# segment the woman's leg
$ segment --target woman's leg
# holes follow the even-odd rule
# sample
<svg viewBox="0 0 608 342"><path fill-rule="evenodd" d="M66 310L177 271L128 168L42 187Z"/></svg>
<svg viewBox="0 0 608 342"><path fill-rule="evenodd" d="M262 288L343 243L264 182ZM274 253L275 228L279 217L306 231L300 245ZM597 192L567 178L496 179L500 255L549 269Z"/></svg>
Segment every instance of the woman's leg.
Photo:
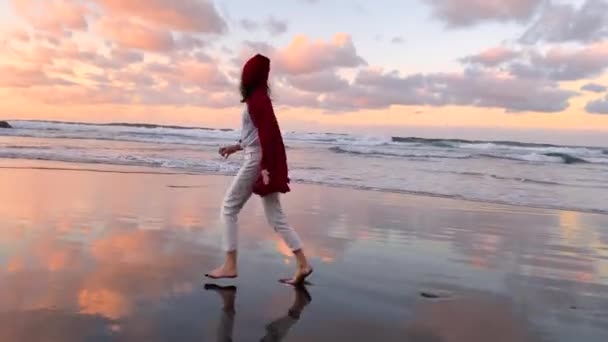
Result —
<svg viewBox="0 0 608 342"><path fill-rule="evenodd" d="M238 272L237 267L238 227L238 215L252 194L252 185L259 173L259 162L249 154L247 154L244 163L234 179L224 198L221 211L221 220L223 227L223 247L226 253L224 264L206 275L211 278L231 278L236 277Z"/></svg>
<svg viewBox="0 0 608 342"><path fill-rule="evenodd" d="M292 279L288 279L290 283L298 284L302 283L312 270L303 251L300 238L294 229L288 224L287 219L281 207L279 196L279 193L274 193L263 197L263 201L266 217L269 223L282 238L290 249L292 250L296 258L298 267Z"/></svg>

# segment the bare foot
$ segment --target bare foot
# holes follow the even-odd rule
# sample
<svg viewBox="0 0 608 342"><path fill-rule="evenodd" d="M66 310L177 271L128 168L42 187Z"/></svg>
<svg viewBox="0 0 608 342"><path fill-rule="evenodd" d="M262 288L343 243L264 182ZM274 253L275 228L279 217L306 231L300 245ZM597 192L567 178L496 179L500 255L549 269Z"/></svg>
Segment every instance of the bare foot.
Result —
<svg viewBox="0 0 608 342"><path fill-rule="evenodd" d="M236 267L226 266L228 265L223 265L204 275L207 277L213 279L221 279L228 278L232 279L237 277L237 272Z"/></svg>
<svg viewBox="0 0 608 342"><path fill-rule="evenodd" d="M307 277L311 275L314 269L310 266L308 266L304 268L298 268L298 269L292 278L284 279L280 279L279 281L283 283L295 286L299 286L304 284Z"/></svg>

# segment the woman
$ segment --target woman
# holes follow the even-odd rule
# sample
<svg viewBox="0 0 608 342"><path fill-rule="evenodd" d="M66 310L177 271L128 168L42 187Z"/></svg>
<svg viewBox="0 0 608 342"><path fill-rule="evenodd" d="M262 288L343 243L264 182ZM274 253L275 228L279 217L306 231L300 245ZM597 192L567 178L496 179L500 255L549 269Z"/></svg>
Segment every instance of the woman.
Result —
<svg viewBox="0 0 608 342"><path fill-rule="evenodd" d="M226 253L223 265L205 275L214 279L237 277L237 239L238 229L237 216L253 192L262 197L267 221L280 235L293 252L297 260L297 269L292 278L280 281L294 285L302 284L313 271L304 254L299 236L288 224L280 204L279 193L286 193L290 191L285 149L277 120L275 116L269 94L268 78L270 69L270 61L267 57L257 54L248 61L243 68L240 89L242 97L242 103L246 103L246 108L243 113L241 139L237 145L220 148L219 153L226 158L237 151L244 150L245 155L243 164L232 183L224 199L221 216L224 227L224 246Z"/></svg>

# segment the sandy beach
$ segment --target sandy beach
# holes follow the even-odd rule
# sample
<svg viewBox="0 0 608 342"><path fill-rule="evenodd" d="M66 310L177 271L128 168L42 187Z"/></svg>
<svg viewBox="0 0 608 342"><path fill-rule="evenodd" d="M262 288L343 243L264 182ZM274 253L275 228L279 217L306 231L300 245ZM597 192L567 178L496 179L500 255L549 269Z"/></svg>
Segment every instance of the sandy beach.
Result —
<svg viewBox="0 0 608 342"><path fill-rule="evenodd" d="M491 204L390 193L294 184L293 192L283 197L285 211L304 241L316 270L306 297L276 280L291 273L294 259L265 222L260 200L252 199L242 214L239 279L214 283L235 286L237 290L223 293L234 302L234 311L228 310L217 292L205 289L204 273L221 261L218 209L230 177L174 174L153 169L29 161L3 160L0 169L0 341L214 341L231 339L237 341L277 340L290 341L608 341L608 215ZM298 316L287 314L297 305Z"/></svg>

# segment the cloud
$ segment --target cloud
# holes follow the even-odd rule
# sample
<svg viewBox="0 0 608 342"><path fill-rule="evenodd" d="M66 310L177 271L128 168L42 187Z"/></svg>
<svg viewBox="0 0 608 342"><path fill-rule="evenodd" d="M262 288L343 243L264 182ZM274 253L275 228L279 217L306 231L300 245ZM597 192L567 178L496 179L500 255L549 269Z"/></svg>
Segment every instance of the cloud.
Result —
<svg viewBox="0 0 608 342"><path fill-rule="evenodd" d="M275 36L281 35L287 31L288 25L286 21L280 20L273 17L270 17L265 20L261 22L257 22L249 19L243 19L239 21L240 26L247 31L256 31L261 29L265 29L270 35Z"/></svg>
<svg viewBox="0 0 608 342"><path fill-rule="evenodd" d="M424 93L426 86L425 78L422 74L411 75L403 77L396 72L383 73L381 70L362 70L358 74L350 86L345 88L340 91L328 94L322 99L322 106L327 109L339 111L354 111L364 109L381 109L396 105L422 104L426 102L428 98Z"/></svg>
<svg viewBox="0 0 608 342"><path fill-rule="evenodd" d="M178 64L177 69L177 78L175 80L186 85L194 85L206 89L225 90L230 87L231 84L225 74L218 69L216 64L208 63L204 63L194 60L189 61L185 61Z"/></svg>
<svg viewBox="0 0 608 342"><path fill-rule="evenodd" d="M85 18L86 8L79 1L71 0L50 0L46 1L32 0L12 0L12 4L17 14L23 18L36 29L51 32L58 34L66 30L87 30L87 22Z"/></svg>
<svg viewBox="0 0 608 342"><path fill-rule="evenodd" d="M512 21L523 22L527 20L532 16L543 0L424 0L431 6L433 14L436 18L444 22L446 26L451 28L472 26L483 22L492 21L499 21L503 22Z"/></svg>
<svg viewBox="0 0 608 342"><path fill-rule="evenodd" d="M50 77L39 68L21 68L4 65L0 65L0 73L2 76L0 79L0 87L9 88L28 88L37 86L52 85L71 85L72 83L62 79Z"/></svg>
<svg viewBox="0 0 608 342"><path fill-rule="evenodd" d="M502 63L509 61L518 56L517 52L507 48L503 47L496 47L485 50L476 55L469 56L462 59L463 62L480 64L486 66L496 66Z"/></svg>
<svg viewBox="0 0 608 342"><path fill-rule="evenodd" d="M403 77L396 72L383 73L377 70L365 70L360 72L351 86L341 91L327 95L322 104L329 108L338 110L381 109L396 105L422 105L441 106L450 105L471 106L491 108L502 108L509 112L537 111L542 112L558 112L567 108L569 99L577 93L560 89L557 84L547 81L517 78L494 72L468 69L461 73L416 74Z"/></svg>
<svg viewBox="0 0 608 342"><path fill-rule="evenodd" d="M132 102L132 92L118 87L103 85L88 86L82 85L75 86L53 85L47 85L45 86L32 86L28 88L19 89L15 94L28 99L29 101L57 106L90 105L113 104L127 104Z"/></svg>
<svg viewBox="0 0 608 342"><path fill-rule="evenodd" d="M317 93L326 93L340 90L349 86L349 83L335 73L329 72L320 72L314 73L290 76L287 77L287 82L292 86L300 90Z"/></svg>
<svg viewBox="0 0 608 342"><path fill-rule="evenodd" d="M529 79L523 79L503 74L482 71L466 70L463 74L453 75L443 75L430 78L435 83L436 90L440 95L440 104L452 104L494 108L503 108L509 112L535 111L540 112L560 112L568 107L568 100L577 94L571 91L560 89L558 84L548 81Z"/></svg>
<svg viewBox="0 0 608 342"><path fill-rule="evenodd" d="M217 34L227 32L227 25L225 21L218 13L213 2L206 0L186 0L176 1L154 0L93 0L106 10L109 17L121 16L124 18L137 19L158 27L162 27L166 29L200 33L213 33Z"/></svg>
<svg viewBox="0 0 608 342"><path fill-rule="evenodd" d="M146 64L142 70L135 70L134 73L143 73L158 78L162 83L166 83L175 86L191 88L199 88L207 90L221 91L232 90L236 91L236 85L229 80L225 73L220 70L217 61L205 55L198 54L193 56L186 56L174 58L167 64L152 63Z"/></svg>
<svg viewBox="0 0 608 342"><path fill-rule="evenodd" d="M239 100L235 91L225 92L219 92L209 91L199 88L186 91L182 89L170 86L154 89L148 89L139 92L137 101L133 103L136 104L155 106L192 106L208 108L224 108L233 107L239 104Z"/></svg>
<svg viewBox="0 0 608 342"><path fill-rule="evenodd" d="M35 39L37 44L38 43L47 44L56 46L60 45L62 36L57 36L52 34L48 34L44 32L37 32L33 34L34 41Z"/></svg>
<svg viewBox="0 0 608 342"><path fill-rule="evenodd" d="M129 64L142 62L144 59L143 53L126 49L114 49L111 54L112 60L117 61L119 65L124 66Z"/></svg>
<svg viewBox="0 0 608 342"><path fill-rule="evenodd" d="M586 91L594 92L597 93L601 93L606 91L607 89L608 91L608 87L599 84L593 83L588 83L581 87L581 90Z"/></svg>
<svg viewBox="0 0 608 342"><path fill-rule="evenodd" d="M331 40L327 41L320 40L314 41L303 35L297 35L285 48L277 48L265 42L259 42L245 41L241 50L237 56L231 60L233 64L240 69L245 62L256 53L260 53L268 56L271 60L271 70L277 74L282 75L295 75L311 73L315 73L323 71L332 71L337 68L354 68L360 66L367 65L367 63L363 58L359 56L349 34L338 33Z"/></svg>
<svg viewBox="0 0 608 342"><path fill-rule="evenodd" d="M273 88L273 103L277 106L299 107L306 108L314 108L318 107L320 103L318 99L320 95L319 93L314 93L303 91L297 89L292 87L280 86Z"/></svg>
<svg viewBox="0 0 608 342"><path fill-rule="evenodd" d="M25 43L29 42L31 38L29 33L25 30L21 29L13 29L13 30L3 33L5 32L0 32L0 34L9 40L14 40L20 42Z"/></svg>
<svg viewBox="0 0 608 342"><path fill-rule="evenodd" d="M175 43L171 31L153 28L139 22L128 20L123 20L104 18L98 22L99 31L102 36L116 43L119 47L137 49L158 52L173 50Z"/></svg>
<svg viewBox="0 0 608 342"><path fill-rule="evenodd" d="M608 37L608 3L604 0L586 0L579 8L575 8L572 4L556 3L549 2L544 7L540 16L521 37L519 41L525 44L534 44L542 41L549 42L590 42L599 41Z"/></svg>
<svg viewBox="0 0 608 342"><path fill-rule="evenodd" d="M595 114L608 114L608 95L607 95L602 99L592 101L587 104L585 108L588 113Z"/></svg>
<svg viewBox="0 0 608 342"><path fill-rule="evenodd" d="M401 44L405 43L405 39L403 37L399 36L396 36L392 38L391 43L396 44Z"/></svg>
<svg viewBox="0 0 608 342"><path fill-rule="evenodd" d="M248 19L243 19L239 21L240 26L246 30L249 31L255 31L259 29L260 25L255 21Z"/></svg>
<svg viewBox="0 0 608 342"><path fill-rule="evenodd" d="M288 26L286 21L279 20L272 17L270 17L265 21L264 25L270 34L274 36L284 34L287 30Z"/></svg>
<svg viewBox="0 0 608 342"><path fill-rule="evenodd" d="M287 47L277 50L273 57L273 64L278 71L290 74L313 73L342 67L351 68L367 64L365 60L359 56L350 36L344 33L338 33L329 41L318 40L314 41L303 35L296 36Z"/></svg>
<svg viewBox="0 0 608 342"><path fill-rule="evenodd" d="M179 38L175 41L175 45L177 49L187 51L195 50L204 47L208 44L204 40L194 35L187 35L181 34Z"/></svg>
<svg viewBox="0 0 608 342"><path fill-rule="evenodd" d="M552 48L543 53L532 51L522 55L522 59L515 61L509 65L509 69L513 74L519 77L530 78L543 78L560 81L569 81L582 79L599 75L608 67L608 42L594 44L580 48L564 48L562 47Z"/></svg>
<svg viewBox="0 0 608 342"><path fill-rule="evenodd" d="M3 56L6 60L12 60L14 64L25 66L28 68L41 71L54 71L63 70L58 73L74 75L73 70L78 67L83 66L90 66L106 70L124 68L132 64L143 62L143 53L129 49L115 48L106 53L101 53L95 46L90 46L85 49L78 45L75 41L66 40L58 43L58 45L45 45L34 42L28 47L13 47L2 52Z"/></svg>

